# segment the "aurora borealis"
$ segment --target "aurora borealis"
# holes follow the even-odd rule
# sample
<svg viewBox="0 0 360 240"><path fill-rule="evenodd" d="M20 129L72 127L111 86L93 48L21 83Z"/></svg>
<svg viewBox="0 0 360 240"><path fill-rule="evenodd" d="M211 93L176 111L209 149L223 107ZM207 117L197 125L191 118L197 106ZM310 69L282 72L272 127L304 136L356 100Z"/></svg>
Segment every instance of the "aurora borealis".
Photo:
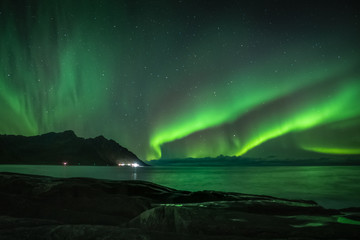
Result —
<svg viewBox="0 0 360 240"><path fill-rule="evenodd" d="M113 139L145 160L164 158L234 156L257 156L280 155L300 157L301 152L349 155L360 154L360 12L355 1L221 1L189 0L177 1L53 0L0 0L0 134L12 134L33 135L54 131L74 130L78 136L89 137L100 135Z"/></svg>

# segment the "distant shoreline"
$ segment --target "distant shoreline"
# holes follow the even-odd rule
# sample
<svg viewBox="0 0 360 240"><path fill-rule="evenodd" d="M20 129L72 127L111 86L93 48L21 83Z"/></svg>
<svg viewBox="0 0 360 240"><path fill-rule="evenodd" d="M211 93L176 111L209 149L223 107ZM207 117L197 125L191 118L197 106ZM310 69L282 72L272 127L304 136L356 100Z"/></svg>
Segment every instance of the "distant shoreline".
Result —
<svg viewBox="0 0 360 240"><path fill-rule="evenodd" d="M215 166L213 167L220 166L360 166L360 161L357 154L355 159L331 159L327 158L317 159L279 159L253 158L237 157L221 156L214 158L195 158L173 159L164 159L148 161L149 164L155 166Z"/></svg>

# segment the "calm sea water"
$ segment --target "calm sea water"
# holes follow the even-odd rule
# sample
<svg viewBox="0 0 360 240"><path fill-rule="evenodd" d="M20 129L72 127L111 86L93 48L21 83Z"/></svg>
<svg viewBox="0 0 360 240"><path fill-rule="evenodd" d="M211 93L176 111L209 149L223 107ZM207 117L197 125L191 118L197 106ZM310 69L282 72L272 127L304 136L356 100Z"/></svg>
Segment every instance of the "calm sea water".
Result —
<svg viewBox="0 0 360 240"><path fill-rule="evenodd" d="M268 195L285 198L314 200L325 207L330 208L360 207L360 167L354 166L296 166L290 167L286 166L250 167L161 167L140 167L136 168L120 167L69 166L10 165L0 165L0 172L11 172L44 175L58 177L88 177L101 179L124 180L143 180L152 182L177 189L194 191L205 190L213 190Z"/></svg>

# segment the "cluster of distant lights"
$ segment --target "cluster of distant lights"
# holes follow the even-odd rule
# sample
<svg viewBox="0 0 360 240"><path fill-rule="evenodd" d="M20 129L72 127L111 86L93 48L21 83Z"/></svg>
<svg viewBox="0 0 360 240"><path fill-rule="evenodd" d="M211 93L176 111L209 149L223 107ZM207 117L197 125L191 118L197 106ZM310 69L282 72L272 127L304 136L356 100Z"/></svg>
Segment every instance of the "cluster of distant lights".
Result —
<svg viewBox="0 0 360 240"><path fill-rule="evenodd" d="M119 163L118 166L121 167L125 166L134 167L138 167L141 166L137 163L126 163L128 164L123 163Z"/></svg>
<svg viewBox="0 0 360 240"><path fill-rule="evenodd" d="M121 167L125 166L134 167L138 167L141 166L137 163L126 163L128 164L122 163L118 163L118 166ZM63 162L63 165L66 166L67 166L68 163L67 162Z"/></svg>

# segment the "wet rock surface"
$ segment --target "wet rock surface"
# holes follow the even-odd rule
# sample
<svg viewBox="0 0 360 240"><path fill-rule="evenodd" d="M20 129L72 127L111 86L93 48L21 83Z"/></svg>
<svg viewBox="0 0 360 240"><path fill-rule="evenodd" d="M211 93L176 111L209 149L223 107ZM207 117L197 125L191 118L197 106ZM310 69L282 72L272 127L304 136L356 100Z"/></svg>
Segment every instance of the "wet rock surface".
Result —
<svg viewBox="0 0 360 240"><path fill-rule="evenodd" d="M85 178L59 178L9 173L0 173L0 239L144 239L359 239L360 235L360 209L354 208L339 210L325 209L312 201L283 199L265 196L209 191L191 192L172 189L148 182L138 181L116 181Z"/></svg>

